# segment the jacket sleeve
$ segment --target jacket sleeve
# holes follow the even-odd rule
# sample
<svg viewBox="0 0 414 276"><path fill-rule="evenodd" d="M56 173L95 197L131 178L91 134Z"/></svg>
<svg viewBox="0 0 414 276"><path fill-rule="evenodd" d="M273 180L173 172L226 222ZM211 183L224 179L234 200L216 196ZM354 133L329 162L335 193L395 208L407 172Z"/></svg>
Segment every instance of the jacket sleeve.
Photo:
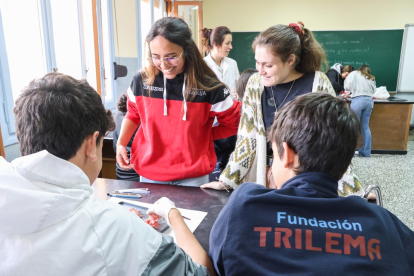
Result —
<svg viewBox="0 0 414 276"><path fill-rule="evenodd" d="M237 134L239 122L240 122L240 103L231 99L229 89L226 87L219 87L216 91L210 92L213 93L211 101L212 107L211 105L210 116L212 117L216 117L219 124L212 129L212 134L214 140L226 138Z"/></svg>
<svg viewBox="0 0 414 276"><path fill-rule="evenodd" d="M407 265L409 266L410 275L414 275L414 232L410 229L403 223L394 215L390 212L388 212L390 215L399 234L400 240L401 240L401 244L404 249L404 253L407 261Z"/></svg>
<svg viewBox="0 0 414 276"><path fill-rule="evenodd" d="M328 78L323 72L317 71L315 73L315 77L312 89L312 92L325 92L330 94L334 96L336 96L335 90L333 88L331 82Z"/></svg>
<svg viewBox="0 0 414 276"><path fill-rule="evenodd" d="M210 275L207 270L207 268L195 262L180 248L176 245L171 237L163 235L161 244L159 248L149 263L146 269L142 275L168 275L199 276Z"/></svg>
<svg viewBox="0 0 414 276"><path fill-rule="evenodd" d="M127 102L127 113L125 117L125 118L130 120L134 122L135 124L139 125L140 123L140 118L136 102L137 96L142 95L143 91L142 90L142 81L141 74L137 72L134 76L129 88L127 90L128 101Z"/></svg>
<svg viewBox="0 0 414 276"><path fill-rule="evenodd" d="M256 156L256 135L258 122L257 113L262 111L257 111L257 105L255 101L259 100L260 90L260 74L254 74L249 80L247 84L243 100L242 111L235 149L230 156L228 164L221 174L219 180L228 185L236 189L242 183L245 176L248 172L252 165Z"/></svg>
<svg viewBox="0 0 414 276"><path fill-rule="evenodd" d="M210 243L209 250L209 255L212 261L214 267L219 276L226 275L226 265L225 267L226 256L223 256L224 250L226 245L230 247L233 246L228 244L228 231L230 223L230 219L233 212L235 195L239 190L233 192L233 193L229 200L222 210L214 223L210 234L210 238L209 243Z"/></svg>
<svg viewBox="0 0 414 276"><path fill-rule="evenodd" d="M337 71L333 69L330 69L326 74L326 75L330 81L337 94L341 92L342 91L344 91L344 87L338 82L338 78L342 78L341 77Z"/></svg>

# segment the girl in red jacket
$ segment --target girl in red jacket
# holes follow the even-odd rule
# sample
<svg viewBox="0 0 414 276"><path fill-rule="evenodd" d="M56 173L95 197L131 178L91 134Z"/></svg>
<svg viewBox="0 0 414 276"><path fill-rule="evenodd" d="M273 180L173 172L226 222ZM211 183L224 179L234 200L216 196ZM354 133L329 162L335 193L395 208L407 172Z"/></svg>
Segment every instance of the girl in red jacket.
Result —
<svg viewBox="0 0 414 276"><path fill-rule="evenodd" d="M134 168L141 177L141 182L190 186L198 186L208 182L208 175L214 168L216 161L216 156L214 152L213 139L222 139L236 134L240 118L240 104L231 99L229 89L219 81L213 71L206 64L192 39L191 32L187 24L180 18L163 18L155 22L146 38L148 49L148 63L144 69L135 74L128 90L128 112L123 121L117 145L117 162L123 169ZM130 160L127 155L125 147L137 127L141 123L132 145ZM212 128L214 117L218 119L219 125Z"/></svg>

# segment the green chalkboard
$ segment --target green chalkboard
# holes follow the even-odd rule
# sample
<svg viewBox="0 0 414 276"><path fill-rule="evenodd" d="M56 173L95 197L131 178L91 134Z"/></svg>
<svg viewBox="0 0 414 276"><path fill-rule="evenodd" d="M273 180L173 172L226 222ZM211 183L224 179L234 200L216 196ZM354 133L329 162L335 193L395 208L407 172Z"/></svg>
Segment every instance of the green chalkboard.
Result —
<svg viewBox="0 0 414 276"><path fill-rule="evenodd" d="M329 67L336 63L340 63L343 65L353 65L356 69L363 64L368 64L371 68L372 74L376 77L377 87L382 86L386 86L388 91L396 91L399 65L403 34L403 29L399 30L381 30L359 31L314 31L315 36L325 49L329 65ZM260 33L256 32L233 32L233 48L229 56L237 61L239 69L241 72L247 68L255 68L255 63L254 54L251 48L252 40Z"/></svg>

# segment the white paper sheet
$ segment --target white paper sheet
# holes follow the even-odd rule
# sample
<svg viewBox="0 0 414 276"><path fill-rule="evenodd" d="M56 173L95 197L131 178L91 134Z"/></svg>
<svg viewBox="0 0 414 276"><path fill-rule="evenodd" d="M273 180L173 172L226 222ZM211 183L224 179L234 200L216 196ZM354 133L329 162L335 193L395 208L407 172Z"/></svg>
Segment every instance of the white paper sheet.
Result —
<svg viewBox="0 0 414 276"><path fill-rule="evenodd" d="M190 219L191 220L185 219L184 220L184 221L189 228L191 232L194 232L208 213L207 212L192 210L187 209L177 208L180 212L182 215ZM153 205L151 204L132 200L128 200L124 198L120 198L112 197L107 201L115 202L113 203L118 203L122 201L127 203L144 207L148 208ZM170 227L164 232L162 233L174 238L174 242L175 241L175 237L173 229Z"/></svg>

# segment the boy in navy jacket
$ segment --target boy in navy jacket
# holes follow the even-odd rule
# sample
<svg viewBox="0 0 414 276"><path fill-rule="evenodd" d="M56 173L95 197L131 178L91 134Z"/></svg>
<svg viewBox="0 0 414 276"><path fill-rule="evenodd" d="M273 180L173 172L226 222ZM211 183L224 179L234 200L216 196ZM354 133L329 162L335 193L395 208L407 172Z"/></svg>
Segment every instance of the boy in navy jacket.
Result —
<svg viewBox="0 0 414 276"><path fill-rule="evenodd" d="M234 192L213 226L210 237L210 256L219 275L414 275L414 233L395 216L385 209L356 196L338 197L337 190L338 181L345 172L354 154L360 130L360 125L349 104L326 93L310 93L297 98L278 111L269 133L274 158L272 170L276 187L267 188L253 183L244 183Z"/></svg>

